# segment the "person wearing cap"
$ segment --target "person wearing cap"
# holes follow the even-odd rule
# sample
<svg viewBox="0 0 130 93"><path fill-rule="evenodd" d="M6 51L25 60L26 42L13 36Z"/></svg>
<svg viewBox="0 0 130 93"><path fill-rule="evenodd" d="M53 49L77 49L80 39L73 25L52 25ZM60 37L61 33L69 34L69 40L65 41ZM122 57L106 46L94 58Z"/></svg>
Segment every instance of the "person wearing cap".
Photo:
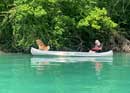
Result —
<svg viewBox="0 0 130 93"><path fill-rule="evenodd" d="M95 40L95 46L89 51L92 52L100 52L102 50L102 46L99 40Z"/></svg>

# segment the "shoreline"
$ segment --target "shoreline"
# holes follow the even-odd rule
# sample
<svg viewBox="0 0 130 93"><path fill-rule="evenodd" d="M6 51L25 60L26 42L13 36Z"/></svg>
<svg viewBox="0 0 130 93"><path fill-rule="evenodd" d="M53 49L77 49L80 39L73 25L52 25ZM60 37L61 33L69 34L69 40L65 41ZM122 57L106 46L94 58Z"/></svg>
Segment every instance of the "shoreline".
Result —
<svg viewBox="0 0 130 93"><path fill-rule="evenodd" d="M10 53L11 54L16 53L29 54L30 54L30 51L26 52L15 52L17 51L13 52L9 51L11 52L7 51L9 52L5 51L7 52L0 50L0 56L2 54L6 54ZM126 53L126 54L130 53L130 52L126 51L117 50L113 50L114 53ZM74 52L72 51L66 51L69 52ZM80 52L82 51L78 51L76 52ZM81 52L85 52L85 51L83 51ZM86 53L87 52L89 51L86 51Z"/></svg>
<svg viewBox="0 0 130 93"><path fill-rule="evenodd" d="M0 54L4 54L6 53L0 50Z"/></svg>

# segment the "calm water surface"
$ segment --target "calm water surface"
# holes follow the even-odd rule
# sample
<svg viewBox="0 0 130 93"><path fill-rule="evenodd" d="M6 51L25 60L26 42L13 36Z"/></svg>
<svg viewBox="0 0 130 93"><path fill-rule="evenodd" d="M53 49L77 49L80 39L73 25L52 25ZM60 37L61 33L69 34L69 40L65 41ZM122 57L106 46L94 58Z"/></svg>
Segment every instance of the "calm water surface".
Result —
<svg viewBox="0 0 130 93"><path fill-rule="evenodd" d="M114 58L84 58L67 57L69 58L58 58L50 57L46 58L42 57L43 58L32 57L31 55L13 54L7 54L5 55L0 55L0 93L130 93L130 54L114 54Z"/></svg>

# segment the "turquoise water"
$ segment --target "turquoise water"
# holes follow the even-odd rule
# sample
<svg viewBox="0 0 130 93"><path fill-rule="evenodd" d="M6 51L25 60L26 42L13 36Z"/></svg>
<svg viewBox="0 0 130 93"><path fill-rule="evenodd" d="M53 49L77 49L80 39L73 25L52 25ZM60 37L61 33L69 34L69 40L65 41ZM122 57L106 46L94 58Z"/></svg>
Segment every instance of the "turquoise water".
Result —
<svg viewBox="0 0 130 93"><path fill-rule="evenodd" d="M9 54L5 55L0 55L0 93L130 93L130 54L114 54L114 58L104 58L98 59L100 58L94 59L96 58L77 58L73 57L67 58L51 58L53 57L45 58L40 58L32 57L31 55L13 54Z"/></svg>

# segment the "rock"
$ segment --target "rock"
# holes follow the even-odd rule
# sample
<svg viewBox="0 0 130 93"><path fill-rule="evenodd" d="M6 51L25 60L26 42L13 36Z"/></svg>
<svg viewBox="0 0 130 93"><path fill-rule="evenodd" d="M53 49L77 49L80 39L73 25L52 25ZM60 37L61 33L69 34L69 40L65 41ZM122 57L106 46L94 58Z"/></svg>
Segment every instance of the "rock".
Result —
<svg viewBox="0 0 130 93"><path fill-rule="evenodd" d="M0 54L4 54L4 52L2 51L0 51Z"/></svg>
<svg viewBox="0 0 130 93"><path fill-rule="evenodd" d="M113 48L114 51L123 52L130 52L130 41L126 38L124 36L120 35L117 33L115 34L114 34L111 41Z"/></svg>

